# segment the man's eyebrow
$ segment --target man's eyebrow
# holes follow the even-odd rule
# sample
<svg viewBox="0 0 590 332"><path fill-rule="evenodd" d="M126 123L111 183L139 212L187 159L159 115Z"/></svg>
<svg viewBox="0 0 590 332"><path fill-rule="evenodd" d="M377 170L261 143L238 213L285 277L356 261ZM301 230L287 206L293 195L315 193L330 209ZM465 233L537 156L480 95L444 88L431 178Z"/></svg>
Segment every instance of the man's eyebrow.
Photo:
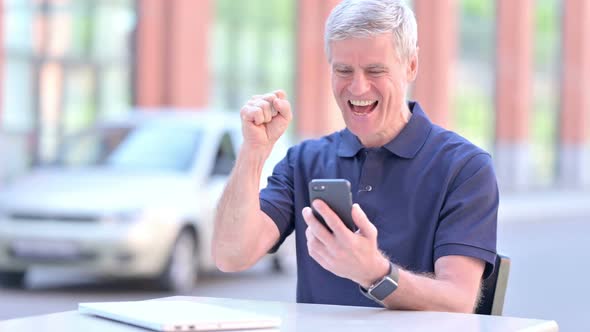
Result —
<svg viewBox="0 0 590 332"><path fill-rule="evenodd" d="M334 63L332 67L336 69L348 69L352 68L352 66L340 63Z"/></svg>
<svg viewBox="0 0 590 332"><path fill-rule="evenodd" d="M364 67L364 69L369 69L367 70L376 69L386 70L388 69L386 65L377 63L375 64L370 64Z"/></svg>

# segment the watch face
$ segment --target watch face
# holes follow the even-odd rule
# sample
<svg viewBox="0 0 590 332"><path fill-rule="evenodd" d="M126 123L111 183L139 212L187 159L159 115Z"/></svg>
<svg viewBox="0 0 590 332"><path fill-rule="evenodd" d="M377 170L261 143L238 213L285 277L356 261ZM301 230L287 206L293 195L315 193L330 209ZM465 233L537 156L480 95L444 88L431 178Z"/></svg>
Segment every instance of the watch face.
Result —
<svg viewBox="0 0 590 332"><path fill-rule="evenodd" d="M397 289L397 283L390 278L386 277L377 285L372 289L370 290L370 294L376 298L380 301L382 301L389 295L394 291Z"/></svg>

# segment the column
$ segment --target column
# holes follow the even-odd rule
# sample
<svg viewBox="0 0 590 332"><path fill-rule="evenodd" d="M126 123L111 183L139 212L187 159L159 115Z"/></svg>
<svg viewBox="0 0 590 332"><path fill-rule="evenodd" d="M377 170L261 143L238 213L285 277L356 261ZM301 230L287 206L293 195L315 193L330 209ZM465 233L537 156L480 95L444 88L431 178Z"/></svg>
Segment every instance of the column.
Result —
<svg viewBox="0 0 590 332"><path fill-rule="evenodd" d="M412 99L418 101L433 122L444 127L450 126L451 85L455 64L458 33L457 29L458 15L459 8L456 0L415 0L414 5L418 28L419 64L418 74L412 94Z"/></svg>
<svg viewBox="0 0 590 332"><path fill-rule="evenodd" d="M167 1L155 0L138 0L138 25L136 36L135 104L140 107L164 107L197 108L207 106L210 84L208 53L210 48L208 36L213 12L213 3L209 0L171 0Z"/></svg>
<svg viewBox="0 0 590 332"><path fill-rule="evenodd" d="M212 26L213 2L208 0L174 0L171 9L168 36L169 40L168 59L169 79L168 96L170 104L179 107L203 107L207 106L211 82L209 70L209 58L208 53L211 48L208 36L210 27Z"/></svg>
<svg viewBox="0 0 590 332"><path fill-rule="evenodd" d="M567 0L563 2L564 8L562 37L563 63L561 92L558 176L558 181L561 186L572 188L590 188L590 95L587 91L590 87L590 2L583 0Z"/></svg>
<svg viewBox="0 0 590 332"><path fill-rule="evenodd" d="M297 3L298 7L297 20L297 57L296 96L294 106L294 117L296 124L298 136L304 138L317 137L344 128L344 123L339 109L332 94L329 65L324 52L324 30L325 22L331 11L339 1L335 0L318 1L314 0L299 0Z"/></svg>
<svg viewBox="0 0 590 332"><path fill-rule="evenodd" d="M156 0L140 0L137 4L137 28L135 38L136 47L134 56L135 58L135 79L134 83L135 95L134 105L142 107L155 107L162 105L164 93L164 87L166 83L164 79L165 74L164 55L163 51L165 38L164 31L164 14L165 5L164 1Z"/></svg>
<svg viewBox="0 0 590 332"><path fill-rule="evenodd" d="M497 47L496 88L496 144L494 157L496 165L496 171L501 189L510 190L526 189L529 184L530 162L530 151L529 130L532 95L532 68L533 20L533 0L497 0L497 35L496 39Z"/></svg>

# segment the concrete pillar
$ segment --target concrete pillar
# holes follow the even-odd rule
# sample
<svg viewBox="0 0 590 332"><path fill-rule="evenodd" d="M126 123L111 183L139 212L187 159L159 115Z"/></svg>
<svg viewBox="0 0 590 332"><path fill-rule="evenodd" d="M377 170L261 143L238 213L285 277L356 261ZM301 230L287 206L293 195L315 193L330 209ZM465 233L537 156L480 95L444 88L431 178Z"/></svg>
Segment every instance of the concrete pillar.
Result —
<svg viewBox="0 0 590 332"><path fill-rule="evenodd" d="M585 0L567 0L563 2L564 7L562 41L563 59L559 145L558 181L561 186L572 188L590 188L590 95L588 91L590 87L590 2Z"/></svg>
<svg viewBox="0 0 590 332"><path fill-rule="evenodd" d="M332 94L329 64L324 53L324 30L325 22L330 12L339 1L335 0L299 0L297 3L298 7L297 20L297 55L296 96L294 106L296 126L299 138L317 137L344 128L344 123L339 109Z"/></svg>
<svg viewBox="0 0 590 332"><path fill-rule="evenodd" d="M497 46L496 77L496 144L494 157L496 165L496 170L501 189L510 190L516 190L528 188L530 181L529 177L531 164L529 132L530 116L532 101L532 68L533 60L532 56L533 34L533 0L497 0L497 25L496 42Z"/></svg>
<svg viewBox="0 0 590 332"><path fill-rule="evenodd" d="M413 89L412 98L419 102L434 123L446 127L450 126L451 84L453 78L452 74L455 70L455 64L458 34L457 27L459 8L456 0L415 0L414 5L418 28L419 64L418 75Z"/></svg>
<svg viewBox="0 0 590 332"><path fill-rule="evenodd" d="M208 37L212 14L213 5L210 0L170 0L166 1L156 0L138 0L138 26L136 34L136 41L135 104L140 107L158 107L165 106L187 108L207 107L210 88L208 53L210 48Z"/></svg>
<svg viewBox="0 0 590 332"><path fill-rule="evenodd" d="M162 104L164 97L165 75L164 54L163 50L165 37L164 28L164 14L165 2L158 0L141 0L137 2L138 13L137 14L138 18L136 34L135 62L135 98L134 105L142 107L156 107Z"/></svg>
<svg viewBox="0 0 590 332"><path fill-rule="evenodd" d="M169 102L174 106L183 107L207 107L211 83L209 69L209 58L208 53L211 48L209 42L209 28L212 27L213 3L208 0L174 0L170 13L169 46L169 71L170 75L168 93Z"/></svg>

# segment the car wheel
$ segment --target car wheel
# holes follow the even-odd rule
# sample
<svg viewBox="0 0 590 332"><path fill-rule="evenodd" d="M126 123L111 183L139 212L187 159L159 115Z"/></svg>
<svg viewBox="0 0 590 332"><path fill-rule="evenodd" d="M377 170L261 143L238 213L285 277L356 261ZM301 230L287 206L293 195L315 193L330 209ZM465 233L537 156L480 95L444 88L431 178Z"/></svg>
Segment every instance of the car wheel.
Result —
<svg viewBox="0 0 590 332"><path fill-rule="evenodd" d="M177 238L169 258L165 269L159 279L159 283L162 288L167 291L171 291L177 293L184 293L192 290L196 282L198 267L198 257L196 251L196 243L195 238L191 232L187 230L183 230Z"/></svg>
<svg viewBox="0 0 590 332"><path fill-rule="evenodd" d="M7 287L14 288L23 288L25 284L26 271L0 271L0 285Z"/></svg>

